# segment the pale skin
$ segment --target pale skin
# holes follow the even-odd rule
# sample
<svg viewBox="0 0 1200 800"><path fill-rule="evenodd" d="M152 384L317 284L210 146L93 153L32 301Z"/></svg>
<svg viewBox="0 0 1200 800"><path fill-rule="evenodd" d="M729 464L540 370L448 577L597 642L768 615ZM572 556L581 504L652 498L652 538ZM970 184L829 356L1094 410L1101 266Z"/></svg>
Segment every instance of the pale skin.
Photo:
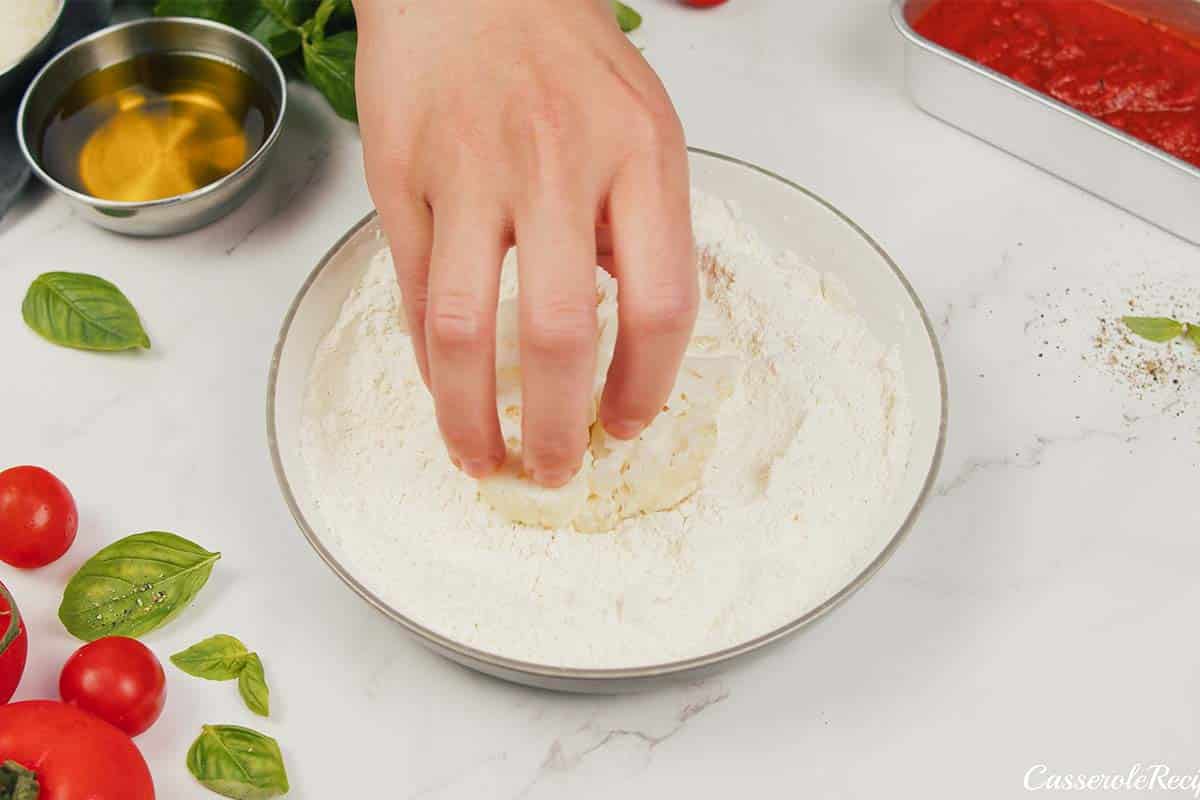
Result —
<svg viewBox="0 0 1200 800"><path fill-rule="evenodd" d="M693 327L698 303L698 280L690 220L687 154L681 125L661 82L615 23L610 0L355 0L360 40L355 73L368 184L390 242L419 368L436 404L437 420L452 462L473 478L487 477L506 459L495 403L495 321L501 259L513 243L519 249L524 471L540 485L561 487L579 470L586 449L596 340L595 265L600 262L619 280L619 334L598 416L616 438L634 438L651 422L669 395Z"/></svg>

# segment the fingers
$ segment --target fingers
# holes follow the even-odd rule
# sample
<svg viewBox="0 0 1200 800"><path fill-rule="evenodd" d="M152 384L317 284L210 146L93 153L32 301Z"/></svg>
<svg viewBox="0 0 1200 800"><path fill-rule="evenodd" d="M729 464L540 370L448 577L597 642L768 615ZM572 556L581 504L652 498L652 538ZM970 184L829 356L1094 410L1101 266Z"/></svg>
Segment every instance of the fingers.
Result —
<svg viewBox="0 0 1200 800"><path fill-rule="evenodd" d="M612 229L607 222L597 223L595 232L597 256L597 263L611 274L614 272L613 259Z"/></svg>
<svg viewBox="0 0 1200 800"><path fill-rule="evenodd" d="M630 162L617 177L609 198L613 242L614 268L619 284L618 312L619 324L618 337L601 404L600 419L607 432L621 439L636 436L654 419L671 392L695 322L699 298L698 275L691 224L686 149L666 146Z"/></svg>
<svg viewBox="0 0 1200 800"><path fill-rule="evenodd" d="M407 330L410 334L419 369L426 386L430 386L429 365L425 335L430 255L433 236L433 222L430 210L425 202L413 196L389 196L385 202L378 204L382 225L388 238L397 279L401 290Z"/></svg>
<svg viewBox="0 0 1200 800"><path fill-rule="evenodd" d="M550 487L564 486L578 470L588 441L588 430L593 405L592 386L595 365L597 332L595 267L596 261L595 208L581 201L581 193L561 193L539 199L516 221L520 276L520 332L522 377L524 468L536 483Z"/></svg>
<svg viewBox="0 0 1200 800"><path fill-rule="evenodd" d="M500 265L504 252L504 225L496 207L452 201L435 209L425 333L429 365L430 384L436 407L438 423L453 462L474 478L485 477L503 463L505 451L496 411L495 360L495 324Z"/></svg>

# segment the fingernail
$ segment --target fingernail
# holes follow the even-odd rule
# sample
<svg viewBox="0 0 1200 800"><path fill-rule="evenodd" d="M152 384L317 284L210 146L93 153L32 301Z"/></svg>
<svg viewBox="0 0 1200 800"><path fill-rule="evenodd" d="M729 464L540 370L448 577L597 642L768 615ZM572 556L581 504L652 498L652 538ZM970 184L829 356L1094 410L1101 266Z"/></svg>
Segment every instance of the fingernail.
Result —
<svg viewBox="0 0 1200 800"><path fill-rule="evenodd" d="M549 488L559 488L567 484L573 478L574 472L567 470L535 470L533 474L534 481L540 485Z"/></svg>
<svg viewBox="0 0 1200 800"><path fill-rule="evenodd" d="M494 471L497 465L494 461L487 459L471 459L465 461L462 468L470 476L477 479L486 477Z"/></svg>
<svg viewBox="0 0 1200 800"><path fill-rule="evenodd" d="M605 422L604 427L607 432L619 439L632 439L641 433L646 428L645 424L639 421L629 420L616 420L618 421Z"/></svg>

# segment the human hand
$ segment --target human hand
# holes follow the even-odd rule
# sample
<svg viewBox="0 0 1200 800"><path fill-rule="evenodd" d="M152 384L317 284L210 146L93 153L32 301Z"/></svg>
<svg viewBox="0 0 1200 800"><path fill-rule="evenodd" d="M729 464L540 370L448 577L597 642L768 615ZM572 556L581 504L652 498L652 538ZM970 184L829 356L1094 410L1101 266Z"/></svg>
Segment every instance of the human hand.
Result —
<svg viewBox="0 0 1200 800"><path fill-rule="evenodd" d="M619 334L599 412L608 433L630 439L652 421L669 395L695 321L699 285L691 229L687 155L681 125L658 77L614 23L610 0L356 0L359 34L357 92L368 183L390 243L420 371L435 400L439 426L453 462L475 478L491 474L506 458L495 403L495 323L501 259L513 243L519 248L523 468L540 485L563 486L578 470L587 445L596 339L595 266L600 260L619 282Z"/></svg>

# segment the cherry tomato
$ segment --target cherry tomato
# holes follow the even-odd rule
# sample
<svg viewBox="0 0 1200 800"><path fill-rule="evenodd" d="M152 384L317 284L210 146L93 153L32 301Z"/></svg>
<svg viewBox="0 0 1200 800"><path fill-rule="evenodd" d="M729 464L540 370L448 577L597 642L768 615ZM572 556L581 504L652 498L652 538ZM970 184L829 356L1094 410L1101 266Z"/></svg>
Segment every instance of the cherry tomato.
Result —
<svg viewBox="0 0 1200 800"><path fill-rule="evenodd" d="M727 0L683 0L684 3L689 6L699 8L705 8L717 6L727 2Z"/></svg>
<svg viewBox="0 0 1200 800"><path fill-rule="evenodd" d="M0 771L4 770L4 762L11 761L34 772L39 785L38 800L155 800L152 777L144 759L128 735L101 719L62 703L43 700L34 700L0 706Z"/></svg>
<svg viewBox="0 0 1200 800"><path fill-rule="evenodd" d="M157 720L163 708L166 692L165 674L159 661L145 645L132 638L112 636L99 639L80 647L65 663L60 675L59 688L62 700L94 715L119 728L132 737L144 732Z"/></svg>
<svg viewBox="0 0 1200 800"><path fill-rule="evenodd" d="M75 501L66 486L48 471L34 466L18 466L0 472L0 560L18 568L34 568L47 565L63 555L75 539L78 519Z"/></svg>
<svg viewBox="0 0 1200 800"><path fill-rule="evenodd" d="M20 681L26 663L27 651L27 636L25 627L14 600L4 585L0 582L0 704L7 703L14 693Z"/></svg>

